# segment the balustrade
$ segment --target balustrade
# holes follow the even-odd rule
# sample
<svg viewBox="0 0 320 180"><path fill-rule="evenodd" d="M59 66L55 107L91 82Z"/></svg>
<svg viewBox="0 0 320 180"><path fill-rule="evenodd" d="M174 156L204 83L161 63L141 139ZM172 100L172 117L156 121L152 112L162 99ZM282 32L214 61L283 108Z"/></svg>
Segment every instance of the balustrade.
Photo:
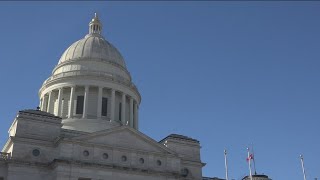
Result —
<svg viewBox="0 0 320 180"><path fill-rule="evenodd" d="M10 154L11 153L0 152L0 160L3 159L1 160L6 160L11 159Z"/></svg>

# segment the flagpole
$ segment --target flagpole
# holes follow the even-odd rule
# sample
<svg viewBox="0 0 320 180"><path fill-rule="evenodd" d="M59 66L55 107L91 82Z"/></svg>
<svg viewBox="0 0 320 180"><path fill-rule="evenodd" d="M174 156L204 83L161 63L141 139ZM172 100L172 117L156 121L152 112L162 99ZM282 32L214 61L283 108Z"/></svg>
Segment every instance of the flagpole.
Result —
<svg viewBox="0 0 320 180"><path fill-rule="evenodd" d="M306 180L306 175L305 171L304 164L303 156L301 154L300 156L301 164L303 172L304 180Z"/></svg>
<svg viewBox="0 0 320 180"><path fill-rule="evenodd" d="M251 161L249 148L247 148L248 152L248 156L249 168L250 176L250 180L253 180L252 177L251 165Z"/></svg>
<svg viewBox="0 0 320 180"><path fill-rule="evenodd" d="M255 175L257 175L255 162L255 158L253 145L252 143L252 151L253 157L254 171Z"/></svg>
<svg viewBox="0 0 320 180"><path fill-rule="evenodd" d="M226 175L226 180L228 180L228 170L227 157L227 152L228 151L224 150L225 164L225 169L226 173L225 171Z"/></svg>

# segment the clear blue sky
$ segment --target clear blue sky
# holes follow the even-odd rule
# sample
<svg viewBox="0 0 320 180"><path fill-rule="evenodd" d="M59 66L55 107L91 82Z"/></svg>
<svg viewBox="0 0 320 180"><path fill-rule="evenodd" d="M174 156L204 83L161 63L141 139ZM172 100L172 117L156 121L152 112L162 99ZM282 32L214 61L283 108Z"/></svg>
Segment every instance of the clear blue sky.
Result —
<svg viewBox="0 0 320 180"><path fill-rule="evenodd" d="M140 108L140 130L158 141L171 133L183 134L200 140L202 148L201 152L203 162L207 163L203 170L204 176L213 176L224 177L224 164L223 149L227 149L229 153L229 161L230 177L237 180L248 173L246 158L246 147L253 143L255 151L257 171L268 175L275 180L303 180L299 156L304 153L306 170L308 179L320 178L320 145L319 141L320 113L320 2L210 2L205 2L0 2L1 40L0 45L0 87L1 110L0 143L2 147L8 137L7 131L18 110L34 108L39 104L38 91L44 81L50 74L64 50L75 41L85 36L88 30L88 23L96 10L99 14L104 26L103 33L107 39L117 47L125 58L128 68L142 96L142 102Z"/></svg>

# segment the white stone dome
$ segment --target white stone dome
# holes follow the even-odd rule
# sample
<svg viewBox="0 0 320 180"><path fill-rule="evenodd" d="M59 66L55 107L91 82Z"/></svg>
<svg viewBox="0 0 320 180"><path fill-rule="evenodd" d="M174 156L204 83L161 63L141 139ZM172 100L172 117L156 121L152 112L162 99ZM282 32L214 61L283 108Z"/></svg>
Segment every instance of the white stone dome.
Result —
<svg viewBox="0 0 320 180"><path fill-rule="evenodd" d="M121 125L127 125L138 130L138 111L141 100L140 93L132 81L131 76L126 67L125 62L118 50L101 35L102 30L102 26L96 14L89 24L89 32L84 38L77 41L64 51L57 65L53 70L52 74L43 84L39 92L41 110L51 113L62 118L63 128L73 130L88 132L93 132Z"/></svg>
<svg viewBox="0 0 320 180"><path fill-rule="evenodd" d="M61 57L59 61L58 65L62 63L66 62L70 60L84 59L88 60L92 59L106 61L108 62L117 64L125 68L126 68L125 62L122 56L118 50L110 43L106 40L100 34L96 33L92 33L87 35L82 39L79 40L74 43L68 48L65 51Z"/></svg>

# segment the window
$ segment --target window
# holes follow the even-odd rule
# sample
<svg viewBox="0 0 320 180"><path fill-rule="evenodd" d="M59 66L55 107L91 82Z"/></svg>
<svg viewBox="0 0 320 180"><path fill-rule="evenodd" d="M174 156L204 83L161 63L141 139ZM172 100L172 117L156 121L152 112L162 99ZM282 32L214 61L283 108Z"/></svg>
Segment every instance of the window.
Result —
<svg viewBox="0 0 320 180"><path fill-rule="evenodd" d="M159 160L157 160L157 165L160 166L161 166L162 162Z"/></svg>
<svg viewBox="0 0 320 180"><path fill-rule="evenodd" d="M84 100L84 96L77 96L77 101L76 110L76 114L83 114L83 110Z"/></svg>
<svg viewBox="0 0 320 180"><path fill-rule="evenodd" d="M83 150L83 155L86 157L90 156L89 155L89 151L85 150L84 152Z"/></svg>
<svg viewBox="0 0 320 180"><path fill-rule="evenodd" d="M126 156L122 156L121 159L124 163L125 162L127 161L127 157Z"/></svg>
<svg viewBox="0 0 320 180"><path fill-rule="evenodd" d="M103 159L108 159L108 157L109 157L107 153L104 153L103 155Z"/></svg>
<svg viewBox="0 0 320 180"><path fill-rule="evenodd" d="M91 178L78 178L78 180L91 180Z"/></svg>
<svg viewBox="0 0 320 180"><path fill-rule="evenodd" d="M32 152L33 156L37 157L38 156L40 155L40 150L38 149L34 149Z"/></svg>
<svg viewBox="0 0 320 180"><path fill-rule="evenodd" d="M144 159L142 158L139 159L140 164L144 164Z"/></svg>
<svg viewBox="0 0 320 180"><path fill-rule="evenodd" d="M189 170L187 168L183 168L181 171L181 173L183 177L187 177L189 173Z"/></svg>
<svg viewBox="0 0 320 180"><path fill-rule="evenodd" d="M107 116L108 99L104 97L102 99L102 106L101 115L103 116Z"/></svg>
<svg viewBox="0 0 320 180"><path fill-rule="evenodd" d="M122 109L122 103L119 103L119 121L121 121L121 115L122 111L121 113Z"/></svg>

